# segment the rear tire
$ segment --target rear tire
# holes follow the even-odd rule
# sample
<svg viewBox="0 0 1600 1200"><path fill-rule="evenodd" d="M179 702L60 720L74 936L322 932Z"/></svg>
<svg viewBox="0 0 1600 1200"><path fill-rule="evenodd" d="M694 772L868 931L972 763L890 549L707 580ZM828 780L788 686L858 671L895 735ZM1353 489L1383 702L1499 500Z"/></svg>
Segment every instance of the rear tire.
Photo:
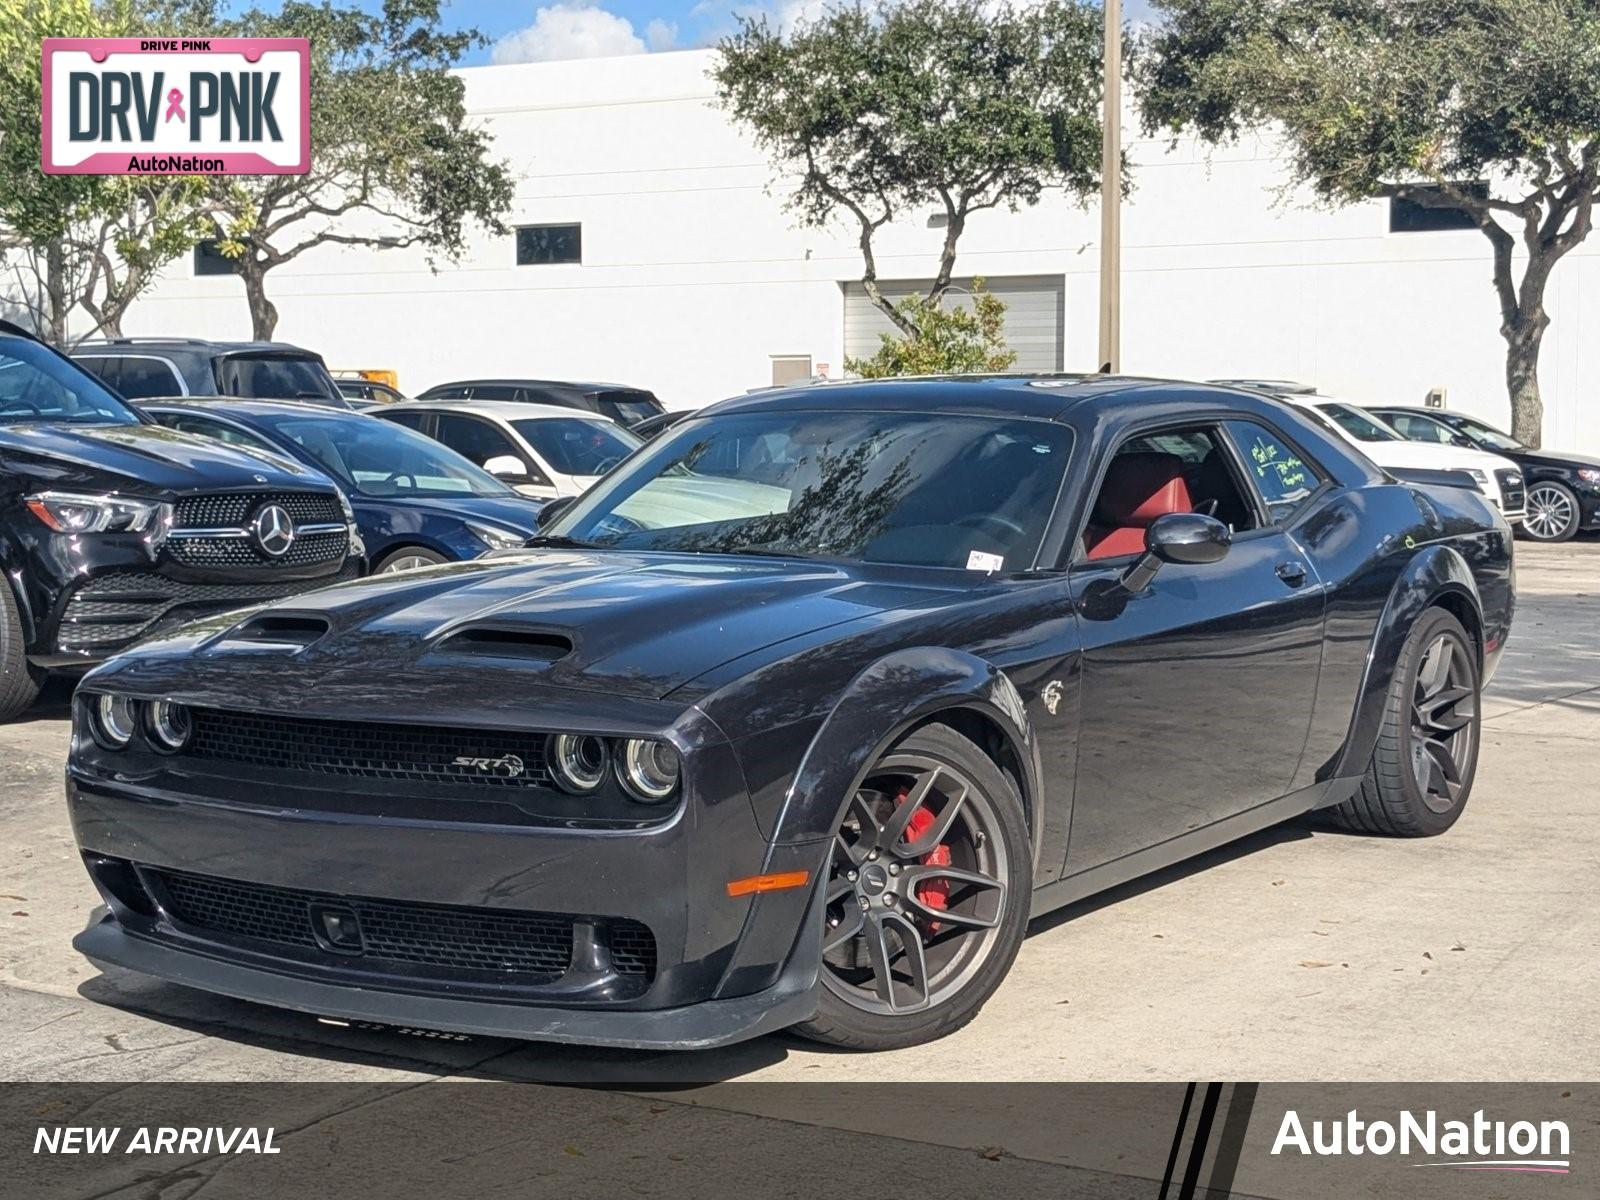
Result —
<svg viewBox="0 0 1600 1200"><path fill-rule="evenodd" d="M1415 623L1403 646L1388 693L1378 741L1356 795L1327 812L1332 824L1351 831L1392 836L1420 837L1440 835L1457 821L1470 796L1481 738L1479 666L1476 647L1458 620L1442 608L1429 608Z"/></svg>
<svg viewBox="0 0 1600 1200"><path fill-rule="evenodd" d="M933 724L914 731L880 758L852 798L835 836L825 877L824 955L818 1012L794 1031L808 1038L839 1047L872 1051L909 1047L944 1037L972 1020L1009 971L1024 938L1031 900L1032 858L1022 802L1008 779L977 746L948 726Z"/></svg>
<svg viewBox="0 0 1600 1200"><path fill-rule="evenodd" d="M43 685L45 674L28 663L18 606L8 584L0 578L0 721L8 721L19 715L34 703Z"/></svg>

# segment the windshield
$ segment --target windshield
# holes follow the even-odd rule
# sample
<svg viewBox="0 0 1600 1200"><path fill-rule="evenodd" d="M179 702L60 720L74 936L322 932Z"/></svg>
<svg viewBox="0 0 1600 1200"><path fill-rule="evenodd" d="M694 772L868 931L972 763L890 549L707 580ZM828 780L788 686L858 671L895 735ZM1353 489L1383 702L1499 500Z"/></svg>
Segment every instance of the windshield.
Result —
<svg viewBox="0 0 1600 1200"><path fill-rule="evenodd" d="M552 470L562 474L577 476L598 476L617 465L641 443L639 439L611 422L574 417L515 419L510 423Z"/></svg>
<svg viewBox="0 0 1600 1200"><path fill-rule="evenodd" d="M594 396L595 405L601 414L626 425L631 425L664 412L663 405L647 391L619 391L601 392Z"/></svg>
<svg viewBox="0 0 1600 1200"><path fill-rule="evenodd" d="M782 411L735 414L685 422L664 435L578 501L549 531L552 536L610 548L728 554L758 553L990 571L1031 569L1063 477L1072 440L1069 430L1055 423L935 414Z"/></svg>
<svg viewBox="0 0 1600 1200"><path fill-rule="evenodd" d="M1395 431L1354 406L1340 403L1325 403L1317 406L1346 432L1359 441L1366 442L1400 441L1404 439Z"/></svg>
<svg viewBox="0 0 1600 1200"><path fill-rule="evenodd" d="M43 422L106 425L138 425L139 417L90 373L64 361L44 345L19 337L0 337L0 424Z"/></svg>
<svg viewBox="0 0 1600 1200"><path fill-rule="evenodd" d="M304 400L345 408L348 404L321 363L314 359L298 356L249 354L228 356L219 360L215 367L220 394L244 398Z"/></svg>
<svg viewBox="0 0 1600 1200"><path fill-rule="evenodd" d="M1498 451L1522 451L1528 449L1525 445L1491 427L1470 418L1453 417L1451 423L1480 445L1488 449Z"/></svg>
<svg viewBox="0 0 1600 1200"><path fill-rule="evenodd" d="M285 416L263 418L263 424L279 436L295 442L336 479L362 495L375 498L491 496L510 497L517 495L506 485L441 444L421 434L383 420L352 415L346 419Z"/></svg>

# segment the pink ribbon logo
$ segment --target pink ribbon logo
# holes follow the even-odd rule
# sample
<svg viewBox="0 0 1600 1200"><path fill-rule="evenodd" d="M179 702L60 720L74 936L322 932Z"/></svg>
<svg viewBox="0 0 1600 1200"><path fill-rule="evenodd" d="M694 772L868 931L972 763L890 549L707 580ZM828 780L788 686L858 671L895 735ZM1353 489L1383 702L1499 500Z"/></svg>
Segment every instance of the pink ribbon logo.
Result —
<svg viewBox="0 0 1600 1200"><path fill-rule="evenodd" d="M181 121L186 120L185 112L182 106L183 94L179 88L173 88L169 93L168 98L169 104L164 121L169 122L175 117Z"/></svg>

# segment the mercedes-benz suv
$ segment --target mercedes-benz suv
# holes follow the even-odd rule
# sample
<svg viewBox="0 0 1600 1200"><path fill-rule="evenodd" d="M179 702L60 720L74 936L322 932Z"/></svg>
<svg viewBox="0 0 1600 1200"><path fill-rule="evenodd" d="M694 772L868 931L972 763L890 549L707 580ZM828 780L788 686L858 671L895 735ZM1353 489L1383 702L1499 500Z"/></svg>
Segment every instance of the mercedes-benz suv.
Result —
<svg viewBox="0 0 1600 1200"><path fill-rule="evenodd" d="M33 702L48 671L83 669L149 636L196 617L282 598L363 573L363 551L346 501L327 477L280 457L166 429L133 410L88 372L19 327L0 321L0 576L0 720L12 718Z"/></svg>

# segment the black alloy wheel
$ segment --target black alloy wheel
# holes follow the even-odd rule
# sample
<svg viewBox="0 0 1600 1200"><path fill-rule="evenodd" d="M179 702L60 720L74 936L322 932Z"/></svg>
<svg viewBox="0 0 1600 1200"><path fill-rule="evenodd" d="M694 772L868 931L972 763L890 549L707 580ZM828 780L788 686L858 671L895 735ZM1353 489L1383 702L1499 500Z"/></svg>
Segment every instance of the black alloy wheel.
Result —
<svg viewBox="0 0 1600 1200"><path fill-rule="evenodd" d="M884 1049L917 1044L950 1032L971 1020L1010 967L1025 931L1032 871L1024 814L1012 784L977 746L947 727L933 724L916 731L874 763L849 801L832 843L826 883L821 997L817 1017L798 1030L812 1038L862 1049Z"/></svg>

